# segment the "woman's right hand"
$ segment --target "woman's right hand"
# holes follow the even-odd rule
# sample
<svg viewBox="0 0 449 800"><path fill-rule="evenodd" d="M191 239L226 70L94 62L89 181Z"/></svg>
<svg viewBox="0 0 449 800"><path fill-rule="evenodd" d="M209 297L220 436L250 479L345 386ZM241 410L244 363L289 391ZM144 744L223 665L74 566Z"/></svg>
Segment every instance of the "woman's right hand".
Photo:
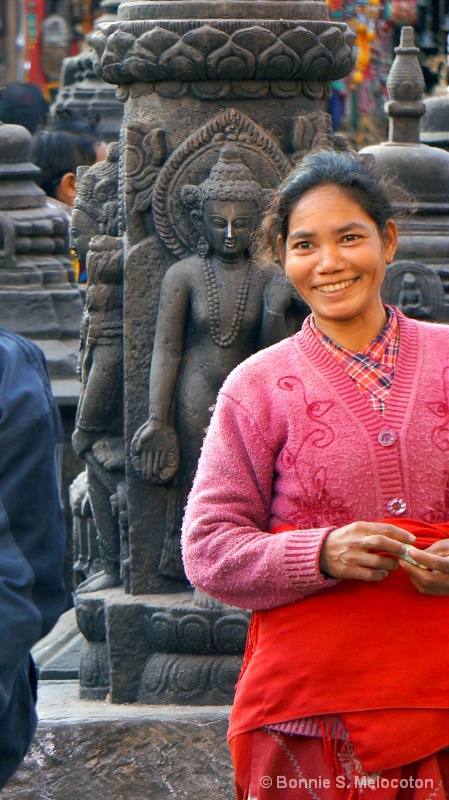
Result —
<svg viewBox="0 0 449 800"><path fill-rule="evenodd" d="M329 577L347 579L354 579L366 581L381 581L393 570L398 567L397 560L383 553L389 553L399 557L405 553L406 549L404 545L413 544L415 537L406 530L384 523L358 521L332 531L325 540L321 550L320 559L320 571Z"/></svg>
<svg viewBox="0 0 449 800"><path fill-rule="evenodd" d="M133 464L137 472L152 483L164 483L170 480L179 468L179 448L176 433L172 427L158 420L150 418L146 423L139 428L133 438L131 449Z"/></svg>

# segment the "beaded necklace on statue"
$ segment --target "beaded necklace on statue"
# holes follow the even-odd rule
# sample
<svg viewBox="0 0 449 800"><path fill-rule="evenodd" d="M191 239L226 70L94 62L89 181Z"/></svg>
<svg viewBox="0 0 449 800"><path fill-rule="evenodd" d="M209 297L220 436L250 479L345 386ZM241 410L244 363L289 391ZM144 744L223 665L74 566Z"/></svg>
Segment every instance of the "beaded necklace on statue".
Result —
<svg viewBox="0 0 449 800"><path fill-rule="evenodd" d="M251 278L251 262L248 260L243 277L238 290L237 299L229 333L222 334L221 330L219 294L215 271L209 258L203 257L203 271L207 290L209 321L211 336L213 341L218 347L225 348L231 347L235 342L240 332L247 303L248 296Z"/></svg>

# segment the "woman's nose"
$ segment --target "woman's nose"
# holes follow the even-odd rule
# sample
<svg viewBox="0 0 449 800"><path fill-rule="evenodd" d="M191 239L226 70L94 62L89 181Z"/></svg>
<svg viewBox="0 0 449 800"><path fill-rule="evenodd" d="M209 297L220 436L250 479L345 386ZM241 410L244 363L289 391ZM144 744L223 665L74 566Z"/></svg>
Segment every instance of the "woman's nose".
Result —
<svg viewBox="0 0 449 800"><path fill-rule="evenodd" d="M319 261L317 265L317 270L324 272L332 272L341 269L343 265L341 257L337 246L330 245L324 247L321 249Z"/></svg>

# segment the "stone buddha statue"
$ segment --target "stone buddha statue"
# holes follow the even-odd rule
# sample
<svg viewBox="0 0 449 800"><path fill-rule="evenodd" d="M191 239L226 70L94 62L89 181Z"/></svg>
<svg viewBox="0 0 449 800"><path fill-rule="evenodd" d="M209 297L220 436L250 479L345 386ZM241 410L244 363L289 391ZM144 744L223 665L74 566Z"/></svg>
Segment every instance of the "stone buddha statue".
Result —
<svg viewBox="0 0 449 800"><path fill-rule="evenodd" d="M125 468L123 424L123 255L122 240L118 235L118 149L115 143L109 146L107 161L91 166L81 177L72 222L73 243L80 261L86 259L87 279L86 305L82 321L79 366L81 391L72 443L77 454L86 461L88 491L96 528L102 567L102 571L90 577L77 588L79 593L114 587L125 581L127 540Z"/></svg>
<svg viewBox="0 0 449 800"><path fill-rule="evenodd" d="M431 319L430 310L424 304L423 296L418 284L416 276L410 272L406 272L403 276L398 297L398 306L404 314L412 318L426 320Z"/></svg>
<svg viewBox="0 0 449 800"><path fill-rule="evenodd" d="M229 373L241 362L259 349L280 340L298 328L306 312L298 305L295 311L290 284L276 265L259 268L251 260L251 242L256 225L262 188L242 159L237 145L226 143L208 177L197 186L185 185L181 191L181 199L190 209L190 217L199 234L197 253L174 264L168 269L162 282L149 381L149 417L134 435L132 446L133 465L140 475L151 483L168 484L172 489L168 501L164 544L159 566L161 572L172 577L184 578L179 547L179 535L183 509L195 474L201 447L218 391Z"/></svg>

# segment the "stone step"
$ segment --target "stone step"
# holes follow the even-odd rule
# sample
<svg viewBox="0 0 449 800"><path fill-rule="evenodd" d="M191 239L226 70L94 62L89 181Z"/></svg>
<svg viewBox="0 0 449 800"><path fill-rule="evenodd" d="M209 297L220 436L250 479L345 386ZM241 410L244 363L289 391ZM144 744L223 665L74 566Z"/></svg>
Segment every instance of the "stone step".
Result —
<svg viewBox="0 0 449 800"><path fill-rule="evenodd" d="M38 709L40 721L35 739L23 764L2 791L2 800L83 800L90 797L100 800L162 800L188 798L199 800L230 800L234 797L232 771L226 736L229 707L200 707L150 706L137 704L119 705L96 701L80 700L78 683L74 681L45 681L40 683Z"/></svg>

